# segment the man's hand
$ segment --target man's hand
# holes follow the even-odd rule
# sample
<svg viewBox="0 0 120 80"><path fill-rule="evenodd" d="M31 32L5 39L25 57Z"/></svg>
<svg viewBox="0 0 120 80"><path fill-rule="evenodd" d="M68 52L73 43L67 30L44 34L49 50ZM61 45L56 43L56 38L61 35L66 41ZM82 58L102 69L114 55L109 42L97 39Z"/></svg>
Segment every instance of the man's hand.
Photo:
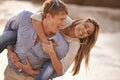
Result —
<svg viewBox="0 0 120 80"><path fill-rule="evenodd" d="M12 58L12 60L10 56L11 61L12 61L13 65L21 71L23 71L27 73L32 76L37 76L40 72L40 70L33 70L28 58L26 58L26 64L23 64L19 61L15 61L15 58Z"/></svg>
<svg viewBox="0 0 120 80"><path fill-rule="evenodd" d="M8 54L9 57L12 62L15 63L19 62L19 59L15 52L13 52L11 48L7 48Z"/></svg>
<svg viewBox="0 0 120 80"><path fill-rule="evenodd" d="M28 58L26 58L26 64L19 63L21 66L22 64L22 70L29 74L29 75L33 76L37 76L40 72L40 70L33 70Z"/></svg>
<svg viewBox="0 0 120 80"><path fill-rule="evenodd" d="M32 76L37 76L40 72L40 70L33 70L28 58L26 58L26 64L22 64L19 59L19 58L16 54L16 53L12 51L13 50L9 48L7 49L8 51L8 55L14 66L20 70L21 71L25 71L27 73Z"/></svg>

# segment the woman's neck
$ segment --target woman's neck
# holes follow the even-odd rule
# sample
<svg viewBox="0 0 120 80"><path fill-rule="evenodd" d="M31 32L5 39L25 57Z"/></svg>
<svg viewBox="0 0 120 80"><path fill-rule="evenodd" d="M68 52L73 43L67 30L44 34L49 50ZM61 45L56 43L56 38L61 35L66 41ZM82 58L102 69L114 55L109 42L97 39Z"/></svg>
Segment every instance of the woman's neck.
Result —
<svg viewBox="0 0 120 80"><path fill-rule="evenodd" d="M74 28L68 27L66 28L61 30L64 34L72 38L77 38L75 37Z"/></svg>

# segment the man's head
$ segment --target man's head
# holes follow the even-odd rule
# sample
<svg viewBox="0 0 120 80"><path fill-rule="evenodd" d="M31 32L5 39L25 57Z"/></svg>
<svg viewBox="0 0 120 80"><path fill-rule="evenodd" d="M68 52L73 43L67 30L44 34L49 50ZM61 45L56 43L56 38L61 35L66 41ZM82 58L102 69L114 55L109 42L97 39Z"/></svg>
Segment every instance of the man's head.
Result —
<svg viewBox="0 0 120 80"><path fill-rule="evenodd" d="M59 29L59 28L65 24L65 20L68 14L68 11L65 5L62 1L58 0L47 0L43 3L42 12L42 18L45 23L46 27L47 25L47 29L49 29L49 33L51 30L51 33L56 33Z"/></svg>
<svg viewBox="0 0 120 80"><path fill-rule="evenodd" d="M63 12L63 13L68 15L68 11L64 3L60 0L46 0L43 4L42 9L41 13L42 11L42 17L43 19L47 17L45 16L49 13L53 16L58 14L59 12Z"/></svg>

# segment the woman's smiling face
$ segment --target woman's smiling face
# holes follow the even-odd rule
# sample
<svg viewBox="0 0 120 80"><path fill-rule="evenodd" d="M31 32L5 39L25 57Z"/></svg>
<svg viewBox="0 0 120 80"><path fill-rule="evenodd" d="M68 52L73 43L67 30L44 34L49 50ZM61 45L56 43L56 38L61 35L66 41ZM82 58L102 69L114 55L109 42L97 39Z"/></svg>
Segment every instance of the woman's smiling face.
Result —
<svg viewBox="0 0 120 80"><path fill-rule="evenodd" d="M78 25L76 25L74 30L75 32L75 36L78 38L85 38L91 35L95 29L94 25L92 23L88 22L83 22L79 23Z"/></svg>

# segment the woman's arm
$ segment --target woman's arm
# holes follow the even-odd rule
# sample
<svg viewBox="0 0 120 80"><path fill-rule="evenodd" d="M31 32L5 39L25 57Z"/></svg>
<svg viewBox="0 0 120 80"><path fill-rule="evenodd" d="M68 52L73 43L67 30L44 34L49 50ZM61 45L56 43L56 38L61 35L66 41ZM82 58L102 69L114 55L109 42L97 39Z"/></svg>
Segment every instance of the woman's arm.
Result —
<svg viewBox="0 0 120 80"><path fill-rule="evenodd" d="M47 49L43 49L44 51L47 51L47 53L50 55L51 61L53 66L55 70L58 73L58 75L62 75L62 65L57 57L55 52L54 49L52 49L50 47L47 47ZM38 35L43 43L43 44L45 43L47 46L51 46L52 47L53 45L57 45L55 42L54 44L51 42L51 44L49 44L49 42L46 37L43 30L43 28L41 26L42 26L42 23L40 21L37 21L38 20L32 19L32 23L33 23L33 25L36 32L36 31ZM50 51L50 49L52 50ZM46 43L48 43L46 44ZM48 45L47 44L48 44ZM53 44L53 45L52 44ZM51 52L52 51L52 52Z"/></svg>
<svg viewBox="0 0 120 80"><path fill-rule="evenodd" d="M41 21L40 21L33 19L32 20L33 26L40 39L43 43L45 43L49 44L49 42L46 37L43 29Z"/></svg>
<svg viewBox="0 0 120 80"><path fill-rule="evenodd" d="M50 40L50 45L49 45L42 43L43 50L49 55L52 63L53 67L57 73L58 75L62 75L62 65L60 61L56 55L56 54L54 50L52 42Z"/></svg>

